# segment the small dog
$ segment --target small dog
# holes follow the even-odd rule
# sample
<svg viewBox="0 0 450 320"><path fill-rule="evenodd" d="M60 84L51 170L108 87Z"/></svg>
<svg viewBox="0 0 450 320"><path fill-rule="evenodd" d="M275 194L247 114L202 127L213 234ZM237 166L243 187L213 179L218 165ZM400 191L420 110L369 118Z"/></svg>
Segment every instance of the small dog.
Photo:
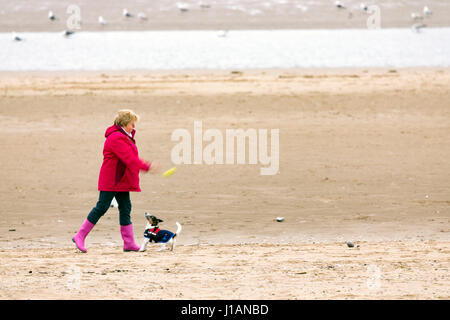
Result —
<svg viewBox="0 0 450 320"><path fill-rule="evenodd" d="M182 227L180 223L176 222L178 228L176 232L174 233L167 230L162 230L157 227L159 223L163 222L163 220L157 218L156 216L150 215L150 213L146 212L145 217L148 221L144 234L144 239L142 243L141 247L139 251L141 252L145 251L148 243L150 242L161 243L161 247L158 251L165 250L167 242L171 245L170 250L173 251L176 241L176 237L181 233Z"/></svg>

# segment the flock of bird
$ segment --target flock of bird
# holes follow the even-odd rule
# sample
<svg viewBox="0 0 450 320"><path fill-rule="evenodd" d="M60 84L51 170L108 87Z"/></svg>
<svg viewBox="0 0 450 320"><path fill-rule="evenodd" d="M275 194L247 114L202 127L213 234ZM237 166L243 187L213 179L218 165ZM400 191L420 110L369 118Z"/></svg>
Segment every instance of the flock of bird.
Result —
<svg viewBox="0 0 450 320"><path fill-rule="evenodd" d="M416 12L412 12L411 14L411 18L414 23L411 28L415 31L418 31L426 26L427 25L423 23L424 18L429 18L433 14L431 10L430 10L428 6L424 6L423 10L423 14L418 13ZM339 1L335 1L335 7L342 10L346 10L347 8L342 2L338 0ZM361 2L360 7L361 11L369 12L369 6ZM353 17L352 16L352 12L350 10L349 12L349 18Z"/></svg>
<svg viewBox="0 0 450 320"><path fill-rule="evenodd" d="M415 22L412 26L413 30L418 31L426 26L423 22L424 19L429 17L432 15L432 11L426 5L423 9L423 14L415 12L411 13L411 19ZM184 12L189 11L190 6L186 3L178 2L176 5L179 11ZM347 7L339 0L335 2L335 7L340 10L347 10ZM126 18L133 18L134 14L130 13L127 9L123 9L122 15ZM51 22L57 20L57 18L53 12L54 11L48 11L48 18ZM136 17L141 20L148 20L147 15L143 12L139 12ZM98 16L98 23L102 26L107 25L107 21L102 16ZM369 13L369 6L363 3L360 4L360 9L365 12ZM73 34L74 34L74 30L63 30L63 36L68 37ZM200 2L199 4L199 8L206 9L211 7L208 3ZM21 41L24 39L14 32L13 33L13 41ZM218 33L218 37L225 37L229 30L223 30ZM352 16L352 12L353 11L349 10L349 18L353 17Z"/></svg>
<svg viewBox="0 0 450 320"><path fill-rule="evenodd" d="M189 11L190 6L186 3L179 2L175 4L180 12L185 12ZM122 10L122 15L126 18L133 18L134 14L130 13L126 8ZM48 18L51 22L57 20L57 18L53 11L48 11ZM144 12L140 12L137 14L137 18L144 21L148 19L146 14ZM98 21L99 25L103 26L107 25L107 21L102 16L98 16ZM25 40L18 35L13 31L13 41L20 41ZM200 2L199 7L203 9L207 9L211 7L208 3ZM73 30L64 30L62 34L67 37L75 33ZM219 32L218 37L225 37L228 31L224 30Z"/></svg>

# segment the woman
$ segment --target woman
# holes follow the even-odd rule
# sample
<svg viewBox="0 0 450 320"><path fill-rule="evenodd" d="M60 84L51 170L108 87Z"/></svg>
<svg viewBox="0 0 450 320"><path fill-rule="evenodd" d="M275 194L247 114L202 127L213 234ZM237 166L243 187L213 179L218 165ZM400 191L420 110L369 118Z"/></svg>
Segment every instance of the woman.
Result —
<svg viewBox="0 0 450 320"><path fill-rule="evenodd" d="M106 140L104 144L103 153L104 158L100 171L98 185L99 195L99 199L96 205L91 211L77 233L72 240L80 251L87 252L84 242L86 237L98 221L106 212L110 206L112 200L115 196L119 206L120 224L120 229L124 245L123 247L124 251L137 251L141 248L134 242L133 228L130 216L131 208L130 191L140 192L139 181L139 172L158 172L157 165L143 160L138 157L138 150L135 144L135 123L140 119L132 110L120 110L114 121L114 124L106 129L105 136Z"/></svg>

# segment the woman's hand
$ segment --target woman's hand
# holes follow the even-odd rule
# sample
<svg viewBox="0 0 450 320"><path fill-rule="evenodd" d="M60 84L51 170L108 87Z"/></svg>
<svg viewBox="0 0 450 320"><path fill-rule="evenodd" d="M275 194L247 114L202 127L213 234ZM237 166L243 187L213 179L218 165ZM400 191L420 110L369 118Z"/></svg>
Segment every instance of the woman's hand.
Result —
<svg viewBox="0 0 450 320"><path fill-rule="evenodd" d="M156 174L154 173L159 173L161 171L161 167L158 161L152 161L154 162L149 163L151 162L145 162L150 165L150 168L148 172L151 173Z"/></svg>

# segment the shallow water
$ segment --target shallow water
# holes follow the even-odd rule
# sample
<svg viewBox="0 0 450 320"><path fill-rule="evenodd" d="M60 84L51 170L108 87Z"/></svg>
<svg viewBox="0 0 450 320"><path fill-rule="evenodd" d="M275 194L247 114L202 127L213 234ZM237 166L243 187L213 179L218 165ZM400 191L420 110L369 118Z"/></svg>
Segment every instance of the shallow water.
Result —
<svg viewBox="0 0 450 320"><path fill-rule="evenodd" d="M417 33L409 29L380 29L376 30L360 29L328 30L232 30L222 37L218 31L137 31L79 32L66 39L61 33L47 32L21 33L22 42L12 41L12 33L0 33L0 70L7 71L50 70L118 70L141 69L214 69L249 68L325 68L362 67L450 67L450 28L429 28Z"/></svg>

